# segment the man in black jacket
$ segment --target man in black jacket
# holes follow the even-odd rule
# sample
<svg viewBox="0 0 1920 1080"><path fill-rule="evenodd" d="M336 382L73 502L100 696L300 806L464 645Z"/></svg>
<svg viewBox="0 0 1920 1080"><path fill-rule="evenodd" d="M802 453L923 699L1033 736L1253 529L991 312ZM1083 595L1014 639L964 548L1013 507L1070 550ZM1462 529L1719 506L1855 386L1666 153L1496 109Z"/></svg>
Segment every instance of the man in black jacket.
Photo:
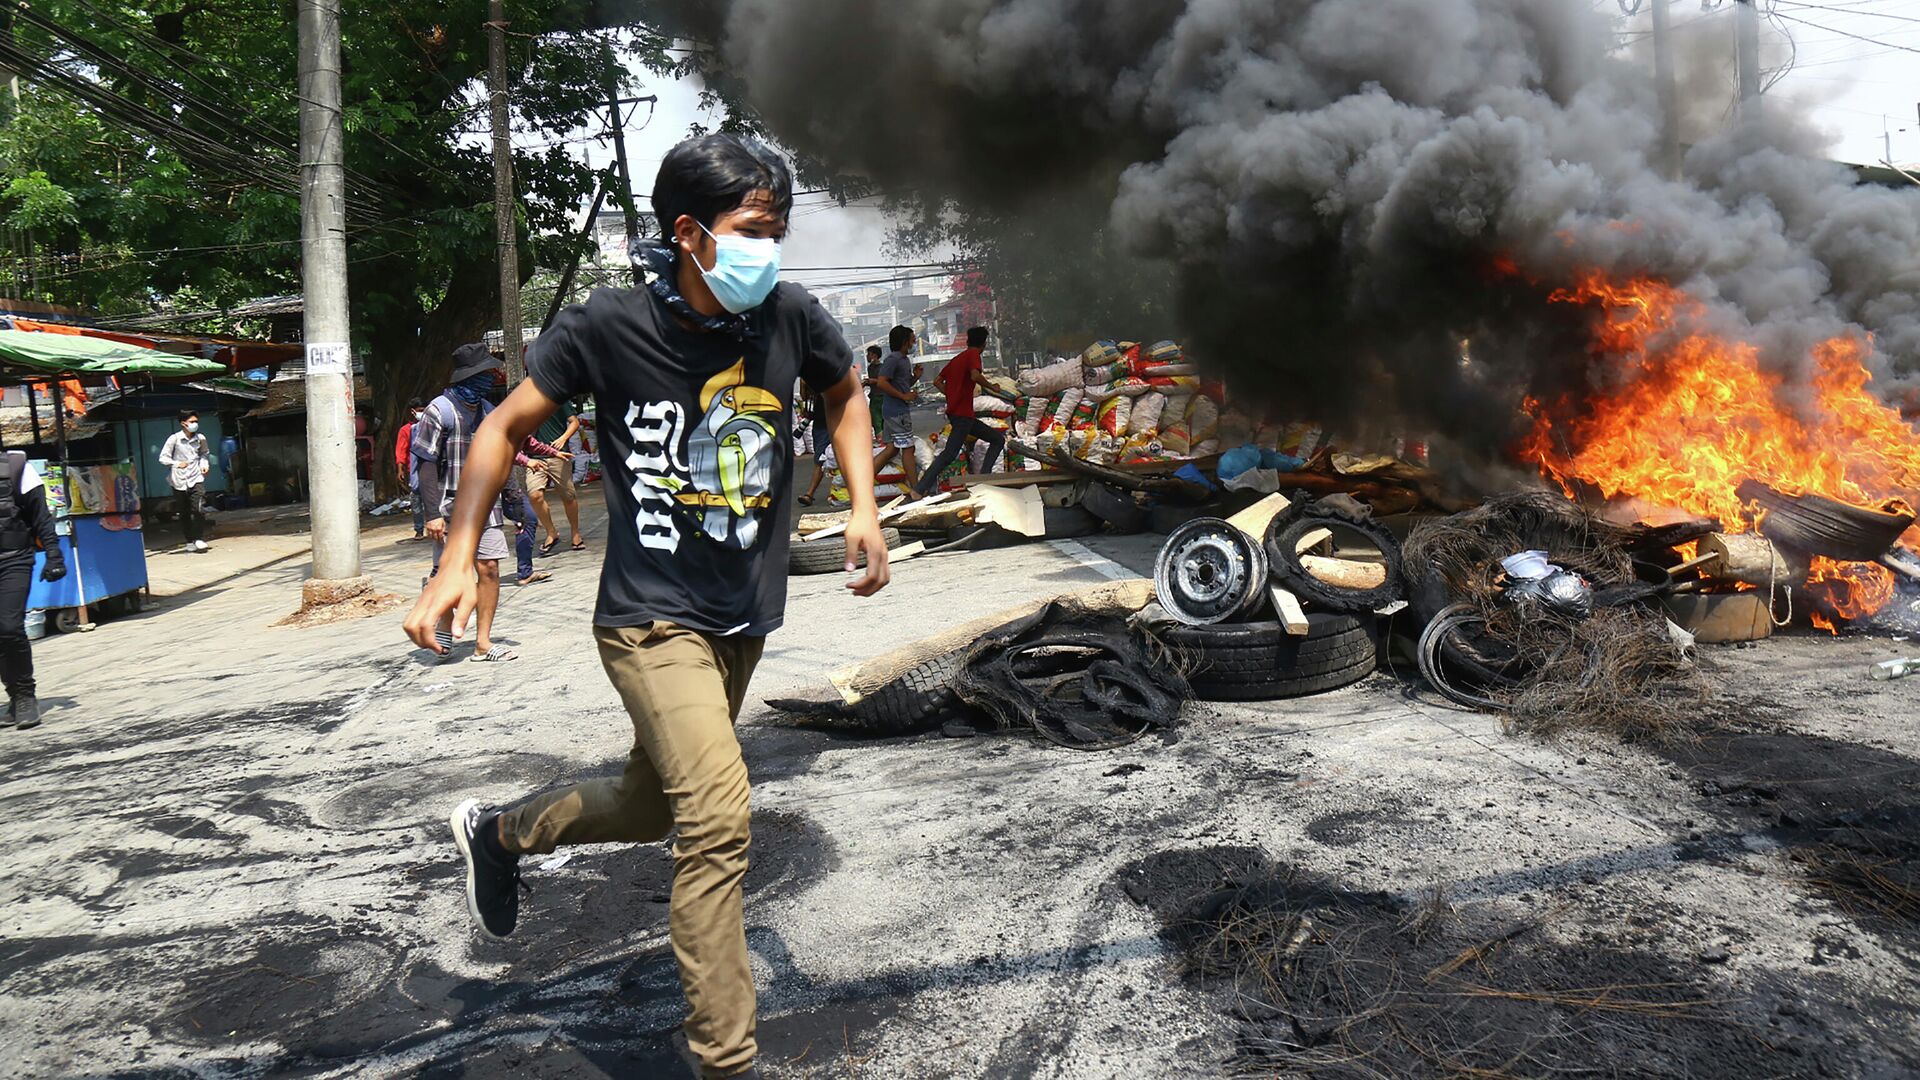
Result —
<svg viewBox="0 0 1920 1080"><path fill-rule="evenodd" d="M0 682L4 684L10 702L3 725L28 729L40 724L30 642L25 633L25 616L37 542L47 555L40 577L48 583L62 579L67 571L41 478L19 450L0 453L0 490L7 492L0 500Z"/></svg>

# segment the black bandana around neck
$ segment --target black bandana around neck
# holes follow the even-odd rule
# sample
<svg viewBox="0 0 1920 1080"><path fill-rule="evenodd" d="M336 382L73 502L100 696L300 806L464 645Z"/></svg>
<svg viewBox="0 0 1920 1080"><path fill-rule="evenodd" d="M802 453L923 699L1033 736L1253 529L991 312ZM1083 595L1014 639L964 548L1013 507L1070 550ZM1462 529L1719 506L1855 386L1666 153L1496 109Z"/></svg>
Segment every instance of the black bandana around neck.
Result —
<svg viewBox="0 0 1920 1080"><path fill-rule="evenodd" d="M666 305L671 312L699 329L727 334L742 340L756 335L757 331L748 315L723 312L717 315L705 315L693 308L679 293L675 274L676 254L673 248L661 243L650 241L635 241L630 248L630 261L647 278L647 288Z"/></svg>

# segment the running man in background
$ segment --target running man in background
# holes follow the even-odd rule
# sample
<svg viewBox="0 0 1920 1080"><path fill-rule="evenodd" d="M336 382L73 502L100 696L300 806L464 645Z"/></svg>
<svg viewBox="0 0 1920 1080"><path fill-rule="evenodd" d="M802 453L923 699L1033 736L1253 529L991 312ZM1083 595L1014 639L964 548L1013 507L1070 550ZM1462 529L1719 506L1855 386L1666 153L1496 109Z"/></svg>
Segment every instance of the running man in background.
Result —
<svg viewBox="0 0 1920 1080"><path fill-rule="evenodd" d="M896 455L900 455L906 486L914 487L917 479L911 409L919 394L913 388L916 376L910 355L917 341L914 330L904 325L896 325L889 334L890 351L884 358L874 382L882 397L883 432L887 445L872 465L877 475Z"/></svg>
<svg viewBox="0 0 1920 1080"><path fill-rule="evenodd" d="M158 458L160 464L169 467L169 482L175 493L175 503L188 550L203 553L211 550L205 539L207 530L202 501L205 480L210 472L211 462L208 440L199 430L197 413L190 411L181 413L179 431L172 434L163 445Z"/></svg>
<svg viewBox="0 0 1920 1080"><path fill-rule="evenodd" d="M950 360L942 370L940 378L946 398L945 410L950 424L949 438L939 454L924 472L915 488L915 495L925 496L939 482L939 478L972 439L979 439L987 444L988 450L982 472L991 473L1007 440L1005 434L980 421L975 415L974 400L977 390L992 390L992 385L983 374L981 354L988 337L987 328L978 326L967 329L967 348Z"/></svg>
<svg viewBox="0 0 1920 1080"><path fill-rule="evenodd" d="M518 925L520 858L576 844L655 842L676 831L670 933L690 1011L683 1033L698 1072L709 1077L754 1076L756 1003L742 908L750 836L748 773L733 729L767 637L783 623L792 507L792 396L796 375L822 394L853 502L845 541L849 573L864 555L866 571L846 587L868 597L888 582L887 555L872 491L871 434L845 339L816 299L795 284L777 282L780 250L792 205L791 175L782 159L751 140L718 133L683 141L663 159L651 199L665 239L633 252L651 277L643 287L602 289L561 313L527 353L527 376L476 435L449 531L446 561L405 621L412 640L437 652L436 629L476 608L469 558L521 441L570 397L591 392L600 428L609 532L593 629L605 670L631 716L635 740L624 773L541 794L499 811L467 799L449 820L463 861L468 911L485 935L504 939Z"/></svg>

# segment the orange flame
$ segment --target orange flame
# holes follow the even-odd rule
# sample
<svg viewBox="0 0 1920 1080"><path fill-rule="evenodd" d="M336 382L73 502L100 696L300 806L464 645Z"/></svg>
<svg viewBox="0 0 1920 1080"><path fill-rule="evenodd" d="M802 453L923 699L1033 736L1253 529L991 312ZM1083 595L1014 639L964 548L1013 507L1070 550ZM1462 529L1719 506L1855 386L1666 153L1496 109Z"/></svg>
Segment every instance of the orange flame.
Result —
<svg viewBox="0 0 1920 1080"><path fill-rule="evenodd" d="M1551 293L1551 302L1588 305L1602 313L1593 332L1592 351L1612 381L1583 400L1526 401L1535 422L1517 452L1572 495L1584 483L1608 498L1631 498L1687 513L1718 518L1728 531L1745 531L1752 513L1735 491L1748 478L1791 493L1815 492L1860 505L1886 504L1920 487L1920 435L1868 389L1867 342L1851 337L1832 338L1815 347L1812 386L1796 393L1780 376L1761 368L1757 347L1708 332L1701 305L1673 286L1647 277L1615 281L1591 272L1574 286ZM1893 598L1891 572L1875 564L1815 559L1808 581L1841 619L1868 616Z"/></svg>

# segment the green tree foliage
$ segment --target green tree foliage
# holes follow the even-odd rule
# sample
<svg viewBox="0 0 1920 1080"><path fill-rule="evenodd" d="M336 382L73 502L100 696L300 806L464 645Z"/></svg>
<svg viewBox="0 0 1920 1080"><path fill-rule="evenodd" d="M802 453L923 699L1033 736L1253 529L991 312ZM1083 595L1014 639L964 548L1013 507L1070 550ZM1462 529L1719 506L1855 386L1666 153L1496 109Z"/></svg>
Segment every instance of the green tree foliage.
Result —
<svg viewBox="0 0 1920 1080"><path fill-rule="evenodd" d="M20 73L22 94L0 119L0 293L87 308L102 315L224 306L299 289L295 0L37 0L0 16L0 67ZM398 403L439 386L453 348L499 324L487 104L485 0L346 0L342 21L351 309L355 346L366 354L379 415L398 415ZM509 56L523 281L539 266L559 266L586 243L577 236L579 208L602 179L583 164L582 142L604 131L609 87L632 92L631 62L669 79L689 70L669 5L638 1L512 0ZM729 126L752 125L743 113L728 117Z"/></svg>

